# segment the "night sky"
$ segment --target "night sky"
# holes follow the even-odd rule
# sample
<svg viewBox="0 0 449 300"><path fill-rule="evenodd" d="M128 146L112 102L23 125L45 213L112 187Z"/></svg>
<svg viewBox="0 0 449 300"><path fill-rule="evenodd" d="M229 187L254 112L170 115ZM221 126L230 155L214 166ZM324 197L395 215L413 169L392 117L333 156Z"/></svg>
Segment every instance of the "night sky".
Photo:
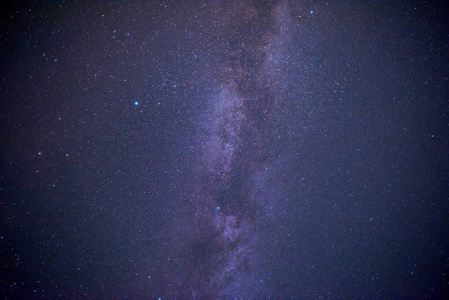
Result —
<svg viewBox="0 0 449 300"><path fill-rule="evenodd" d="M257 299L444 298L449 292L449 23L447 8L435 1L115 1L53 1L17 2L0 8L0 232L0 294L7 299L231 299Z"/></svg>

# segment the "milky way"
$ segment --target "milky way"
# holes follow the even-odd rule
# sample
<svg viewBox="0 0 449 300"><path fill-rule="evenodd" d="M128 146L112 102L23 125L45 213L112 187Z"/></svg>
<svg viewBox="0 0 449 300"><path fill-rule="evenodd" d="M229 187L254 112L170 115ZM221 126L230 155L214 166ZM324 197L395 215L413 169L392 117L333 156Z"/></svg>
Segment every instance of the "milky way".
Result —
<svg viewBox="0 0 449 300"><path fill-rule="evenodd" d="M267 218L271 217L273 207L282 195L282 191L276 191L274 197L266 196L271 184L277 180L272 170L281 171L287 167L279 162L280 157L289 154L279 146L288 136L284 124L290 122L285 110L288 106L287 87L290 80L281 72L290 57L285 54L288 43L287 27L289 23L290 13L287 4L283 3L273 7L269 16L258 16L255 8L250 5L227 10L223 18L233 15L224 26L222 38L226 41L225 55L221 55L218 63L212 61L209 68L219 70L205 75L214 77L212 90L205 100L204 108L196 119L198 130L191 147L196 149L187 159L193 170L184 183L189 192L180 200L180 205L186 206L187 213L168 227L174 226L171 238L167 240L167 249L177 249L173 251L168 250L169 269L178 267L179 272L168 275L167 282L171 285L167 290L169 295L184 297L216 298L240 295L245 296L262 297L272 291L263 281L270 270L264 263L267 253L262 250L265 242L258 234ZM232 39L228 32L233 27L249 31L263 18L270 24L262 34L252 39ZM236 18L234 13L243 14Z"/></svg>
<svg viewBox="0 0 449 300"><path fill-rule="evenodd" d="M430 1L235 1L138 1L12 2L0 10L0 119L2 127L0 146L0 246L2 250L0 292L8 299L358 299L445 298L448 293L449 221L448 192L448 84L449 72L447 7Z"/></svg>

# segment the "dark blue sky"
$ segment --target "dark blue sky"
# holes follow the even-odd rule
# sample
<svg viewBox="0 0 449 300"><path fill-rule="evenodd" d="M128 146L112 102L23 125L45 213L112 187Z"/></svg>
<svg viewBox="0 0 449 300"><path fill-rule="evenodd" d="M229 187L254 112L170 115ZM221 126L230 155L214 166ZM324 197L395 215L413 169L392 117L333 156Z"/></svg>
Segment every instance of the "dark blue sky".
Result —
<svg viewBox="0 0 449 300"><path fill-rule="evenodd" d="M447 8L432 1L343 1L338 3L319 1L168 1L160 2L118 1L113 3L49 1L45 3L19 2L0 8L0 73L1 117L0 162L1 294L8 299L43 299L65 298L88 299L219 299L237 298L252 299L445 298L449 290L449 167L449 29Z"/></svg>

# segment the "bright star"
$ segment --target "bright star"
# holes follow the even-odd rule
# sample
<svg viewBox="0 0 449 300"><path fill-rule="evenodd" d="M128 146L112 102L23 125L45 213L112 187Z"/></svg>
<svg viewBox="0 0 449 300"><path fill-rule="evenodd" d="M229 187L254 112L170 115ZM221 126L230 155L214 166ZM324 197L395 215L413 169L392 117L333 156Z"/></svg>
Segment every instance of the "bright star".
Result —
<svg viewBox="0 0 449 300"><path fill-rule="evenodd" d="M136 100L134 103L135 106L138 106L139 104L138 100L137 102Z"/></svg>

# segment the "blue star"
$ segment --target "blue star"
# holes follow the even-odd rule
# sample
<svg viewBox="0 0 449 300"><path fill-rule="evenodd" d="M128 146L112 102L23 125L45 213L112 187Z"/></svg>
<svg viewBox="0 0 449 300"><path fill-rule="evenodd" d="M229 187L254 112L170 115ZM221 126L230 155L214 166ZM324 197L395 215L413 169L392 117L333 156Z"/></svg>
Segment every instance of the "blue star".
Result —
<svg viewBox="0 0 449 300"><path fill-rule="evenodd" d="M139 104L138 100L137 102L136 100L134 103L135 106L138 106Z"/></svg>

